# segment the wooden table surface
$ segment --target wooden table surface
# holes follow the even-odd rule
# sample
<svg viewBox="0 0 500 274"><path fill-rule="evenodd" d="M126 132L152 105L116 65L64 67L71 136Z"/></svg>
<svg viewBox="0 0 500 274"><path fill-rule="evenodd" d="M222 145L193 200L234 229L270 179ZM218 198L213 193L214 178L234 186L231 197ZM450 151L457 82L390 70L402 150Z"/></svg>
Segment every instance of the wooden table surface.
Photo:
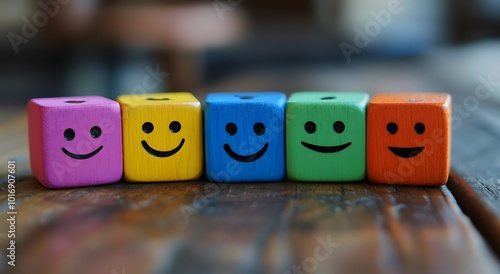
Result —
<svg viewBox="0 0 500 274"><path fill-rule="evenodd" d="M27 147L26 116L24 108L3 108L0 113L1 163L15 158L17 167L16 198L16 267L8 266L5 254L8 240L6 167L1 171L0 271L4 273L297 273L375 273L500 273L499 257L500 253L500 86L486 100L479 100L479 105L453 129L452 173L448 185L441 187L414 187L377 185L366 183L303 183L287 182L275 183L215 184L204 181L142 184L119 183L105 186L55 190L44 189L30 174ZM444 72L463 53L459 52L408 60L355 62L348 67L334 65L295 69L250 71L206 88L198 93L202 100L206 91L243 90L281 90L289 93L298 90L425 91L451 92L455 105L467 103L481 81L478 77L491 75L500 82L500 70L474 71L459 75L462 70ZM499 54L484 61L487 65L498 60Z"/></svg>

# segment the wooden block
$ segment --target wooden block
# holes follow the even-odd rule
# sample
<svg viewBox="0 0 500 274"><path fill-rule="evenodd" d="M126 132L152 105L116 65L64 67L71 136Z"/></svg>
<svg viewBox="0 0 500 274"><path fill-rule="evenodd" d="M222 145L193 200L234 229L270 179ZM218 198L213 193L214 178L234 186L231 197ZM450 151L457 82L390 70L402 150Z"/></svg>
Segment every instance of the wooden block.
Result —
<svg viewBox="0 0 500 274"><path fill-rule="evenodd" d="M34 175L45 187L52 188L77 187L110 183L120 180L122 175L122 142L120 106L117 102L98 96L84 96L82 97L71 97L32 99L28 104L29 139L31 168Z"/></svg>
<svg viewBox="0 0 500 274"><path fill-rule="evenodd" d="M208 94L206 98L205 119L206 165L206 172L208 180L220 182L277 181L285 178L285 155L284 120L286 97L283 93L275 92L253 92L251 93L218 93Z"/></svg>
<svg viewBox="0 0 500 274"><path fill-rule="evenodd" d="M400 94L377 94L371 100L368 107L367 140L367 168L369 180L376 183L408 185L438 186L446 183L449 176L451 132L451 98L450 94L434 93L404 93Z"/></svg>
<svg viewBox="0 0 500 274"><path fill-rule="evenodd" d="M124 176L127 181L138 182L171 181L192 180L201 177L203 170L203 145L202 122L202 111L200 102L190 93L184 92L174 93L144 94L138 95L124 95L117 98L122 108L122 120L124 132L123 138L124 148Z"/></svg>
<svg viewBox="0 0 500 274"><path fill-rule="evenodd" d="M286 113L287 117L286 142L287 158L287 172L290 179L300 181L359 181L365 178L366 171L365 156L366 136L365 132L366 116L365 111L369 98L369 94L357 92L299 92L291 95L288 101Z"/></svg>

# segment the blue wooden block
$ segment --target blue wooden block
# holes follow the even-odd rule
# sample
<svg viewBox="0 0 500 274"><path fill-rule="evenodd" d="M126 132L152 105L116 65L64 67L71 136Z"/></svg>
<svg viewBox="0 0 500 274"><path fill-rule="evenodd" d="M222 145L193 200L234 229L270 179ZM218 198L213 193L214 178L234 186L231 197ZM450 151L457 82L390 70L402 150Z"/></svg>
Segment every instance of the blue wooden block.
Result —
<svg viewBox="0 0 500 274"><path fill-rule="evenodd" d="M286 97L283 93L275 92L252 92L248 93L213 93L207 95L205 103L205 140L206 174L209 180L219 182L280 181L284 179L286 171L285 164L285 113Z"/></svg>

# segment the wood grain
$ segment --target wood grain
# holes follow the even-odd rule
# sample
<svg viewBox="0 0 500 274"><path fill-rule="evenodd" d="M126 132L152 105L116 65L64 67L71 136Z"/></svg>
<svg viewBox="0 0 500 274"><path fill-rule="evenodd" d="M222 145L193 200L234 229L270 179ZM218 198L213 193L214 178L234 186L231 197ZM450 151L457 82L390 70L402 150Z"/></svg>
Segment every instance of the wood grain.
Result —
<svg viewBox="0 0 500 274"><path fill-rule="evenodd" d="M20 180L17 185L19 216L18 230L20 267L15 269L17 273L111 273L126 268L126 273L284 273L313 255L319 239L330 239L341 245L319 267L318 273L401 273L500 273L500 266L490 250L497 250L500 213L499 168L499 100L480 100L480 106L453 131L452 175L446 187L431 188L358 184L312 184L288 183L214 185L204 182L161 184L124 184L64 190L48 190L32 179ZM306 68L282 70L264 70L234 77L209 88L212 90L235 90L244 85L247 90L275 90L294 91L298 89L391 91L406 90L433 90L452 93L454 102L461 104L470 93L465 90L464 77L456 77L456 72L433 63L427 66L418 61L404 59L384 63L376 62L354 63L350 67L336 66L319 70ZM0 132L2 158L27 159L26 116L22 115L3 120ZM3 220L5 215L5 189L2 183L0 202ZM466 63L452 55L450 59L459 60L456 67L471 68ZM26 174L29 170L26 165L18 164L18 172ZM205 200L206 188L212 193L219 188L219 193ZM2 261L0 273L12 273ZM0 222L0 235L4 236L6 222ZM453 75L449 80L442 81L443 74ZM1 237L2 253L6 237ZM439 64L450 64L447 60L439 60Z"/></svg>
<svg viewBox="0 0 500 274"><path fill-rule="evenodd" d="M469 112L469 116L462 118L462 124L454 126L453 149L455 155L452 160L452 165L454 172L448 185L465 213L469 216L481 232L488 240L492 249L500 256L500 239L499 235L500 227L500 149L498 145L500 138L500 100L496 101L481 101L480 106L477 110ZM456 102L462 104L468 96L456 96Z"/></svg>
<svg viewBox="0 0 500 274"><path fill-rule="evenodd" d="M46 190L33 178L17 183L18 202L18 265L15 270L21 273L109 273L113 269L126 268L127 273L190 273L202 271L206 273L285 273L295 266L304 268L304 261L313 256L321 241L333 243L332 252L322 261L317 262L317 273L404 273L499 273L499 266L470 222L464 217L447 188L396 187L361 183L351 184L282 183L264 184L238 184L218 185L219 191L207 198L204 191L209 183L205 182L158 184L120 184L96 187L62 190ZM2 191L0 199L4 205L6 191ZM5 222L1 222L1 229L5 232Z"/></svg>

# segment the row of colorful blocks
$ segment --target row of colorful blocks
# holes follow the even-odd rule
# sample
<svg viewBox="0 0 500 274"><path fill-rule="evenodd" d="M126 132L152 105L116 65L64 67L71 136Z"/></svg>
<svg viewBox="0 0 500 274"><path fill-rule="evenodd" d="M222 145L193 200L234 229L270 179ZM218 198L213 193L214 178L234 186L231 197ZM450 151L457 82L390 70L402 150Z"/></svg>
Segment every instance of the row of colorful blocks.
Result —
<svg viewBox="0 0 500 274"><path fill-rule="evenodd" d="M124 179L131 182L180 181L201 178L204 168L208 180L219 182L240 182L279 181L287 178L298 181L361 181L367 176L371 182L393 184L420 185L441 185L446 183L450 166L451 114L451 95L439 93L376 94L370 99L369 94L358 92L299 92L292 94L288 100L284 94L279 92L215 93L207 95L203 112L201 104L191 93L181 93L122 95L115 101L96 96L32 99L28 105L30 156L33 174L45 186L51 188L73 187L111 183Z"/></svg>

